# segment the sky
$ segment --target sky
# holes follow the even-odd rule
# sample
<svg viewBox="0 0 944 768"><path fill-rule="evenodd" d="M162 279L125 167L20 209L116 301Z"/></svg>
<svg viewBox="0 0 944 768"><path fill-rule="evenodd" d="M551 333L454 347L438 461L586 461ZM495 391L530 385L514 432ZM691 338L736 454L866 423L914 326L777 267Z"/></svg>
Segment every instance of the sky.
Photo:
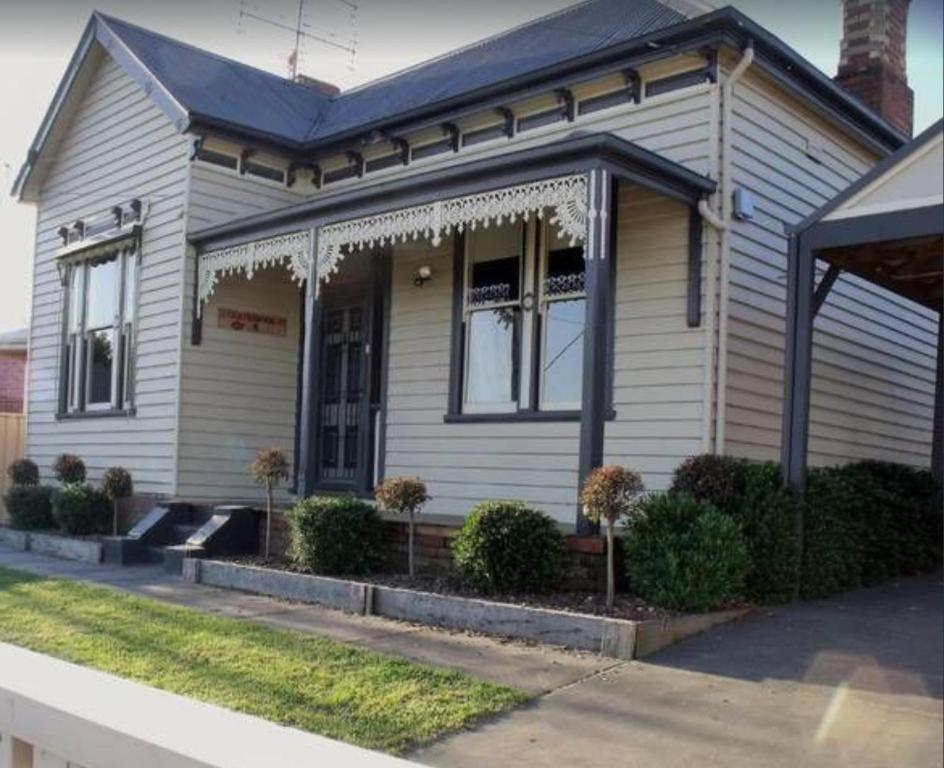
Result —
<svg viewBox="0 0 944 768"><path fill-rule="evenodd" d="M295 36L277 25L295 26L299 0L96 0L0 0L0 104L4 105L0 133L0 331L28 323L29 277L34 235L34 208L17 202L7 194L92 10L96 9L215 52L276 73L286 74ZM300 58L300 71L348 89L572 4L573 0L355 0L356 11L349 0L303 0L306 31L324 41L305 40ZM786 42L829 75L835 74L841 19L840 0L735 0L731 3ZM912 0L908 34L908 77L915 94L915 133L942 117L942 0Z"/></svg>

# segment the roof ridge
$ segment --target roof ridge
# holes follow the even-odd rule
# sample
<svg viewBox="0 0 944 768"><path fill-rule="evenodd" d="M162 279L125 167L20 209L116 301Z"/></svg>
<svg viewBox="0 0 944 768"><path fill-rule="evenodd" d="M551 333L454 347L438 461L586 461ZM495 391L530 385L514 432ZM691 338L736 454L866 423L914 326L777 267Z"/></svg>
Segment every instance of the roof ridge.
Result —
<svg viewBox="0 0 944 768"><path fill-rule="evenodd" d="M512 34L532 25L544 22L554 18L569 14L583 7L601 1L599 0L581 0L581 1L565 7L492 34L475 41L400 69L342 92L331 100L340 99L346 96L358 93L429 65L446 60ZM663 0L654 0L661 4Z"/></svg>

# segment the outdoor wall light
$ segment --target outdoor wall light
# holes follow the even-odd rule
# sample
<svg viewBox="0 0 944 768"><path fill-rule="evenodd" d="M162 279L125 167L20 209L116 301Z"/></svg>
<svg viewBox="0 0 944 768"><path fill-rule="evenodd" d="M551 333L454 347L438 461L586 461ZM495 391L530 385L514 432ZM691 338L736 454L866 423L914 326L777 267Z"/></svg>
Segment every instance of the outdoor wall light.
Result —
<svg viewBox="0 0 944 768"><path fill-rule="evenodd" d="M427 265L423 265L418 268L413 281L416 287L422 287L426 282L432 278L432 269Z"/></svg>

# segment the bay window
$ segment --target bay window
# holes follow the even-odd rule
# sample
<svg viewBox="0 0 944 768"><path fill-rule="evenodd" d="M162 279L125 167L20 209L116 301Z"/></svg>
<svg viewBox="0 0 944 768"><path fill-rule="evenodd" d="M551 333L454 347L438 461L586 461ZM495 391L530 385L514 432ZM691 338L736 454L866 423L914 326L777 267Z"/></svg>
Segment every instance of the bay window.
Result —
<svg viewBox="0 0 944 768"><path fill-rule="evenodd" d="M89 258L72 260L66 266L66 324L63 356L61 409L68 414L125 411L132 407L132 390L133 327L137 270L137 252L133 247Z"/></svg>
<svg viewBox="0 0 944 768"><path fill-rule="evenodd" d="M518 415L525 416L574 414L581 408L583 343L585 322L584 249L560 238L554 225L546 223L549 216L525 222L510 223L467 232L463 257L462 314L458 342L463 345L461 385L461 413L471 415Z"/></svg>

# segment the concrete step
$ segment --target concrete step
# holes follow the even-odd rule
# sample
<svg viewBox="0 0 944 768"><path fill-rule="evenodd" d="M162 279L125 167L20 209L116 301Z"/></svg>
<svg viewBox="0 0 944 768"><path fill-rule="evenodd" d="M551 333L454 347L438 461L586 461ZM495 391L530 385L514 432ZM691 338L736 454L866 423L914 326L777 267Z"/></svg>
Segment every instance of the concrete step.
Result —
<svg viewBox="0 0 944 768"><path fill-rule="evenodd" d="M200 529L201 525L191 523L189 524L176 524L172 526L173 541L170 544L183 544Z"/></svg>

